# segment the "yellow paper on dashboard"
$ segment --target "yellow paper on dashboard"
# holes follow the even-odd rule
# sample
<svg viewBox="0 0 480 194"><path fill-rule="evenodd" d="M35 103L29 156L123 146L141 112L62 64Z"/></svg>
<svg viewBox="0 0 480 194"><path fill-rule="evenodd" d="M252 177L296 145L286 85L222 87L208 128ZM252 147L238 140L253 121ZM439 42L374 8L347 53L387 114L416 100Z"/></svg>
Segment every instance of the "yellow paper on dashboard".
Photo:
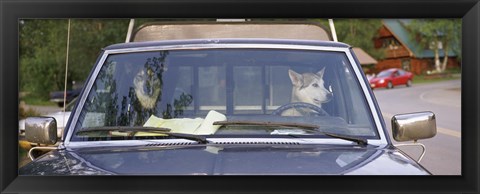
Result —
<svg viewBox="0 0 480 194"><path fill-rule="evenodd" d="M219 125L213 125L213 122L218 121L226 121L226 116L221 113L217 112L218 111L210 110L205 119L199 118L192 119L188 118L166 119L159 118L153 115L149 118L143 126L146 127L157 127L168 128L172 130L170 132L178 133L195 134L199 134L206 135L215 133L221 126ZM154 133L142 132L138 132L136 136L151 136L160 135L162 134Z"/></svg>
<svg viewBox="0 0 480 194"><path fill-rule="evenodd" d="M200 126L203 121L203 119L199 118L192 119L188 118L170 119L163 119L152 115L143 126L146 127L155 127L168 128L172 130L169 132L178 133L182 133L193 134L196 129ZM136 136L150 136L159 135L158 133L139 132Z"/></svg>
<svg viewBox="0 0 480 194"><path fill-rule="evenodd" d="M219 121L226 121L227 119L225 115L216 111L212 110L211 109L201 124L194 132L195 134L202 135L208 135L213 134L222 126L220 125L213 125L214 122Z"/></svg>

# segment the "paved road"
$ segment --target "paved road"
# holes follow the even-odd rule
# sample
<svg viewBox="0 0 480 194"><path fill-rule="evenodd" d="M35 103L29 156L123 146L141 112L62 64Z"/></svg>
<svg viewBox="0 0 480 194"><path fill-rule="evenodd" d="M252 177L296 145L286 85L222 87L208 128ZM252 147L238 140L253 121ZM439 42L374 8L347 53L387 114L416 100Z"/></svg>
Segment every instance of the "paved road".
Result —
<svg viewBox="0 0 480 194"><path fill-rule="evenodd" d="M391 90L383 89L376 89L374 92L389 130L391 132L390 118L395 114L423 111L431 111L436 114L437 128L437 135L430 139L418 141L426 145L427 151L421 162L422 165L436 175L461 175L461 80L453 80L427 84L420 84L410 87L400 86ZM399 147L415 158L419 157L422 150L418 146ZM409 143L411 142L394 142L394 144Z"/></svg>

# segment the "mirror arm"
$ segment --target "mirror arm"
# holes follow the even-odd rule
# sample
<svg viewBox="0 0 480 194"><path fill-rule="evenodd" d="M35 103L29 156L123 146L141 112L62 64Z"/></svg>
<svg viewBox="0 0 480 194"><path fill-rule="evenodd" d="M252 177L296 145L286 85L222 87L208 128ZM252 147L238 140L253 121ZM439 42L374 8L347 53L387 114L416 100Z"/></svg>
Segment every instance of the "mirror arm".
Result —
<svg viewBox="0 0 480 194"><path fill-rule="evenodd" d="M422 147L422 153L418 159L417 160L418 163L420 163L420 162L423 158L424 154L425 156L426 151L426 147L425 145L421 143L417 143L416 139L414 142L414 143L405 144L401 144L393 145L397 147L402 146L418 146Z"/></svg>
<svg viewBox="0 0 480 194"><path fill-rule="evenodd" d="M32 155L32 151L35 150L55 150L59 148L56 147L34 147L30 149L28 153L28 156L32 161L36 158Z"/></svg>

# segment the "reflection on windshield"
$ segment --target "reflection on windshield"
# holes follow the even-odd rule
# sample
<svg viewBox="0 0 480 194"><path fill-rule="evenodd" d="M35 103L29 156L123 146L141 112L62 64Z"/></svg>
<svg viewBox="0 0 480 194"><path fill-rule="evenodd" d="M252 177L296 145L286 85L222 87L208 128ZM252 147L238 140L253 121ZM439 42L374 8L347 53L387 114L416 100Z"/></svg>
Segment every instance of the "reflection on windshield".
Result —
<svg viewBox="0 0 480 194"><path fill-rule="evenodd" d="M331 52L264 49L210 49L206 50L181 50L131 53L110 55L106 60L89 93L75 128L79 130L93 127L116 126L138 126L171 128L172 132L207 135L224 134L241 135L249 132L244 130L225 132L230 127L213 125L216 121L227 121L239 116L245 121L253 120L315 124L314 120L320 120L326 123L341 120L345 126L335 128L348 129L342 132L349 135L372 137L376 135L366 103L345 54L341 52ZM275 134L268 130L264 135ZM157 136L146 133L142 136Z"/></svg>

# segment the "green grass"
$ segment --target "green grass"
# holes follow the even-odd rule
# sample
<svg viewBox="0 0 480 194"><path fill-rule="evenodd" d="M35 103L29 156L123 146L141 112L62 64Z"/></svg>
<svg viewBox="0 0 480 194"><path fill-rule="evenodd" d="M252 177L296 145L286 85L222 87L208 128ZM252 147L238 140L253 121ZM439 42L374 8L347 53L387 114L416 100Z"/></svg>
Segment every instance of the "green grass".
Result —
<svg viewBox="0 0 480 194"><path fill-rule="evenodd" d="M453 76L447 77L432 78L428 79L425 75L418 75L414 76L414 77L412 81L414 85L415 84L430 83L442 81L452 80L461 79L458 77Z"/></svg>
<svg viewBox="0 0 480 194"><path fill-rule="evenodd" d="M57 104L48 100L37 97L33 95L27 95L25 96L20 98L20 100L25 102L26 104L31 105L49 106L56 106Z"/></svg>

